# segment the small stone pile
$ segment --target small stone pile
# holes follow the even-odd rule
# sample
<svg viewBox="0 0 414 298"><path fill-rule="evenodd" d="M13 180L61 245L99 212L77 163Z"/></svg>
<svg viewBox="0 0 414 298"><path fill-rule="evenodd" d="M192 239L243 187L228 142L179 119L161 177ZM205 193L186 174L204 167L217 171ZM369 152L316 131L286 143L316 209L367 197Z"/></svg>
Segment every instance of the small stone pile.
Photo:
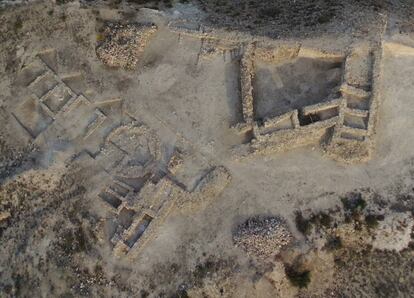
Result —
<svg viewBox="0 0 414 298"><path fill-rule="evenodd" d="M282 248L290 244L293 238L284 220L278 217L252 217L237 227L233 235L234 244L238 247L242 247L248 254L254 256L264 259L274 256L280 252Z"/></svg>
<svg viewBox="0 0 414 298"><path fill-rule="evenodd" d="M130 24L108 23L104 29L101 37L102 41L100 41L96 49L97 57L105 64L111 67L118 67L130 70L135 69L140 57L144 50L151 36L157 31L157 27L154 25L140 24Z"/></svg>

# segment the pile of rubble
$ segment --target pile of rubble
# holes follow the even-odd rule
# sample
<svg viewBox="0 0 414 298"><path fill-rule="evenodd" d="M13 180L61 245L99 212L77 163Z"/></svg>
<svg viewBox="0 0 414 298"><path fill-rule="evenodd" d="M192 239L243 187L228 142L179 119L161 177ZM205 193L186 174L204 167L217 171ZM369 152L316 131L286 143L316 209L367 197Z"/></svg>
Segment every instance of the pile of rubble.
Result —
<svg viewBox="0 0 414 298"><path fill-rule="evenodd" d="M235 245L242 248L250 255L266 259L276 255L285 247L292 242L293 238L284 220L278 217L255 217L249 219L237 227L233 235L233 240Z"/></svg>
<svg viewBox="0 0 414 298"><path fill-rule="evenodd" d="M151 36L157 31L157 27L155 25L141 24L130 24L108 23L103 30L102 35L98 36L98 45L96 49L97 57L105 64L111 67L118 67L131 70L136 68L138 61L146 46Z"/></svg>

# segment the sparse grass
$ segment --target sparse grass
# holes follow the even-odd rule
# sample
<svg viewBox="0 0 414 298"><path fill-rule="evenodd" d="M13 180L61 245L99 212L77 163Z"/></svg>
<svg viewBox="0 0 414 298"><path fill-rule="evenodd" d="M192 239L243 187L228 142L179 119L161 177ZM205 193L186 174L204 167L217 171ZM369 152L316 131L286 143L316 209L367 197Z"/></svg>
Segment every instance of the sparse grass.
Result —
<svg viewBox="0 0 414 298"><path fill-rule="evenodd" d="M105 38L106 37L102 34L99 34L99 32L96 36L96 41L98 42L102 42Z"/></svg>
<svg viewBox="0 0 414 298"><path fill-rule="evenodd" d="M56 0L56 4L59 5L63 5L67 3L74 1L72 0Z"/></svg>
<svg viewBox="0 0 414 298"><path fill-rule="evenodd" d="M90 244L87 238L88 238L81 226L79 227L75 230L69 230L65 231L62 235L61 241L59 244L65 253L69 255L73 253L86 252L88 252L90 248Z"/></svg>
<svg viewBox="0 0 414 298"><path fill-rule="evenodd" d="M237 266L233 259L221 259L212 255L208 257L204 261L197 264L192 272L191 277L191 282L194 286L198 287L202 286L206 278L214 278L220 275L225 276L237 268Z"/></svg>
<svg viewBox="0 0 414 298"><path fill-rule="evenodd" d="M178 289L177 292L172 295L171 294L171 298L189 298L190 296L188 294L186 289Z"/></svg>
<svg viewBox="0 0 414 298"><path fill-rule="evenodd" d="M18 16L14 25L15 32L16 31L17 31L21 30L23 26L23 22L21 18L19 17Z"/></svg>
<svg viewBox="0 0 414 298"><path fill-rule="evenodd" d="M311 233L312 227L313 226L320 228L324 228L327 229L331 227L332 225L333 220L332 216L328 213L322 212L313 215L309 218L305 218L300 211L297 211L295 215L295 220L296 226L299 231L305 235L309 235Z"/></svg>
<svg viewBox="0 0 414 298"><path fill-rule="evenodd" d="M115 9L117 9L119 5L120 5L122 1L120 0L111 0L109 3L109 7Z"/></svg>
<svg viewBox="0 0 414 298"><path fill-rule="evenodd" d="M333 17L334 19L335 15L333 12L329 13L329 12L319 17L317 21L318 21L319 24L329 23L332 19Z"/></svg>
<svg viewBox="0 0 414 298"><path fill-rule="evenodd" d="M280 15L281 12L279 8L277 7L272 7L268 8L265 8L261 10L259 14L261 17L274 18Z"/></svg>
<svg viewBox="0 0 414 298"><path fill-rule="evenodd" d="M168 8L170 8L174 5L172 5L172 1L170 0L163 0L164 5Z"/></svg>
<svg viewBox="0 0 414 298"><path fill-rule="evenodd" d="M196 280L200 280L200 281L207 277L207 275L211 273L215 268L216 264L211 260L207 260L205 263L197 264L194 273L194 277Z"/></svg>

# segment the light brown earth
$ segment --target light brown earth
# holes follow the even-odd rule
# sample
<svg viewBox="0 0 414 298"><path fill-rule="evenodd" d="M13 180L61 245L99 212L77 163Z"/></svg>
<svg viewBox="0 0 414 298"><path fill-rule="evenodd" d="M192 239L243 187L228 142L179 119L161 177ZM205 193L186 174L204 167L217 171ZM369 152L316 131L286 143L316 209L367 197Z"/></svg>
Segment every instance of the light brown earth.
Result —
<svg viewBox="0 0 414 298"><path fill-rule="evenodd" d="M2 8L0 12L0 242L0 297L408 297L413 295L414 139L414 39L401 11L381 11L361 19L345 32L341 20L356 7L347 7L339 19L310 14L308 24L286 29L286 19L254 25L254 18L242 23L243 12L233 17L241 26L228 25L228 13L213 13L210 3L165 3L157 10L133 6L141 3L63 3L39 2ZM298 11L302 11L302 1L298 1ZM287 13L282 5L278 14Z"/></svg>

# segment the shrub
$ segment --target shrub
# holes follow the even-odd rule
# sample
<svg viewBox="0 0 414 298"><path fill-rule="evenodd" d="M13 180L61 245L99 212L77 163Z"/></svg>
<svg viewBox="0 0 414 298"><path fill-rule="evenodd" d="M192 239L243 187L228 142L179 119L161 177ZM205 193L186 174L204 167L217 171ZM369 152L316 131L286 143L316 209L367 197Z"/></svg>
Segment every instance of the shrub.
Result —
<svg viewBox="0 0 414 298"><path fill-rule="evenodd" d="M377 228L379 223L378 224L379 217L376 215L370 214L365 217L365 222L367 226L369 229L373 229Z"/></svg>
<svg viewBox="0 0 414 298"><path fill-rule="evenodd" d="M307 219L305 219L300 211L297 211L295 215L295 221L297 229L303 234L308 236L311 231L311 226L312 228L311 222Z"/></svg>
<svg viewBox="0 0 414 298"><path fill-rule="evenodd" d="M309 270L301 271L296 270L293 266L286 266L285 264L285 272L287 277L292 285L296 287L302 288L306 288L309 284L311 280L311 274Z"/></svg>
<svg viewBox="0 0 414 298"><path fill-rule="evenodd" d="M338 236L330 236L329 238L328 236L327 242L325 246L326 249L330 251L335 250L341 249L343 247L341 238Z"/></svg>
<svg viewBox="0 0 414 298"><path fill-rule="evenodd" d="M318 220L320 224L321 225L326 228L329 228L331 225L332 221L332 217L328 214L321 212L318 216Z"/></svg>
<svg viewBox="0 0 414 298"><path fill-rule="evenodd" d="M351 193L348 197L344 198L341 199L343 205L345 210L352 213L356 212L361 211L367 206L366 202L362 197L361 193Z"/></svg>

